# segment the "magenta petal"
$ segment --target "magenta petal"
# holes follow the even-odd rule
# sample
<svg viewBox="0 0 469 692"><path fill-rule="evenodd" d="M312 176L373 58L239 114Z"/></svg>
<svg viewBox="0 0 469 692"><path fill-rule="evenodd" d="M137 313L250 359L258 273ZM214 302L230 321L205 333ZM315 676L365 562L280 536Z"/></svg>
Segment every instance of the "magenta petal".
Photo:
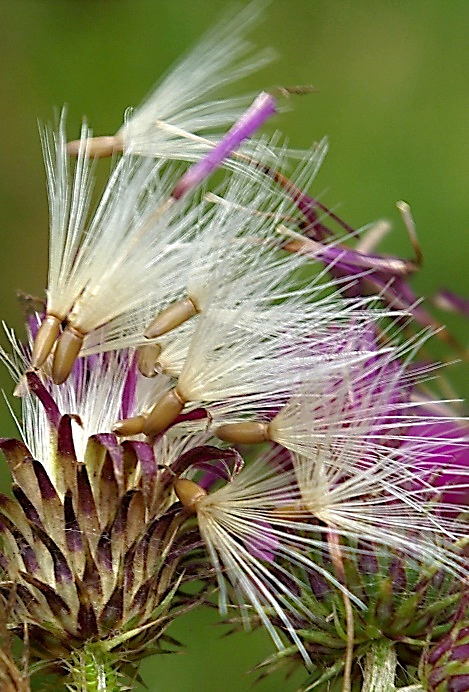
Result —
<svg viewBox="0 0 469 692"><path fill-rule="evenodd" d="M459 313L469 318L469 300L452 292L442 288L436 295L434 299L435 304L440 308Z"/></svg>
<svg viewBox="0 0 469 692"><path fill-rule="evenodd" d="M123 449L115 435L111 433L100 433L93 436L107 451L110 457L112 462L114 475L119 489L123 490L124 474Z"/></svg>
<svg viewBox="0 0 469 692"><path fill-rule="evenodd" d="M338 245L321 245L319 244L315 253L316 257L321 260L326 264L333 263L334 267L343 272L351 275L361 273L364 271L371 271L379 273L382 278L388 280L394 277L403 276L408 276L414 268L408 261L392 256L384 256L361 252L353 249Z"/></svg>
<svg viewBox="0 0 469 692"><path fill-rule="evenodd" d="M469 674L462 675L458 675L452 676L448 683L448 687L447 688L448 692L467 692L469 689Z"/></svg>
<svg viewBox="0 0 469 692"><path fill-rule="evenodd" d="M61 414L55 402L50 394L42 383L38 376L34 372L30 371L26 373L26 377L29 389L33 393L37 396L44 408L47 417L49 421L54 428L58 429L61 417Z"/></svg>
<svg viewBox="0 0 469 692"><path fill-rule="evenodd" d="M127 376L122 393L122 397L120 417L123 418L131 417L134 413L137 382L137 376L136 357L131 357L129 353L129 363L127 372Z"/></svg>
<svg viewBox="0 0 469 692"><path fill-rule="evenodd" d="M131 440L124 442L123 447L132 449L140 465L142 476L142 484L144 492L148 498L149 497L157 474L157 466L152 446L147 443L138 441L132 441Z"/></svg>
<svg viewBox="0 0 469 692"><path fill-rule="evenodd" d="M68 415L64 415L60 420L58 428L58 452L69 457L76 459L75 449L73 439L72 428L71 424L75 417Z"/></svg>
<svg viewBox="0 0 469 692"><path fill-rule="evenodd" d="M177 475L181 474L186 470L191 467L198 470L207 472L198 483L203 487L207 488L211 486L215 480L220 479L230 481L234 476L238 474L244 464L244 461L239 453L235 449L224 450L214 447L205 445L196 447L181 455L174 463L171 470Z"/></svg>
<svg viewBox="0 0 469 692"><path fill-rule="evenodd" d="M208 417L207 410L204 408L198 407L186 413L181 414L177 417L172 425L176 425L183 422L189 422L202 420Z"/></svg>
<svg viewBox="0 0 469 692"><path fill-rule="evenodd" d="M469 504L469 436L466 429L462 425L455 421L440 419L434 415L434 420L417 423L409 428L406 434L409 438L409 442L404 441L400 449L405 452L407 446L412 446L412 438L417 438L424 441L428 439L428 443L421 453L421 457L415 465L420 480L415 483L422 485L427 484L441 492L441 502L453 505L464 506Z"/></svg>
<svg viewBox="0 0 469 692"><path fill-rule="evenodd" d="M50 478L48 473L42 464L36 460L32 461L34 471L38 484L42 500L46 501L51 500L58 498L57 492Z"/></svg>
<svg viewBox="0 0 469 692"><path fill-rule="evenodd" d="M354 234L355 230L324 205L316 199L309 196L299 191L292 194L298 208L303 214L308 221L308 225L305 229L305 234L310 238L317 240L322 240L333 233L320 222L315 210L317 208L326 213L328 217L349 233Z"/></svg>
<svg viewBox="0 0 469 692"><path fill-rule="evenodd" d="M232 127L222 140L204 157L188 169L175 186L172 195L173 199L179 199L197 186L217 168L228 157L238 148L243 141L249 137L272 115L276 112L276 105L275 98L267 92L261 92L248 109Z"/></svg>
<svg viewBox="0 0 469 692"><path fill-rule="evenodd" d="M414 262L393 256L383 256L369 253L365 253L340 245L328 245L320 242L325 233L321 231L302 251L313 256L322 262L336 279L352 280L340 290L348 297L357 297L372 292L380 295L389 306L397 310L407 310L422 325L436 327L440 326L430 313L423 307L405 279L417 269ZM306 216L306 211L302 210Z"/></svg>
<svg viewBox="0 0 469 692"><path fill-rule="evenodd" d="M272 526L267 522L263 520L256 520L253 524L259 533L260 534L255 537L244 538L243 541L248 551L256 558L269 562L273 562L279 545L279 541L273 530Z"/></svg>

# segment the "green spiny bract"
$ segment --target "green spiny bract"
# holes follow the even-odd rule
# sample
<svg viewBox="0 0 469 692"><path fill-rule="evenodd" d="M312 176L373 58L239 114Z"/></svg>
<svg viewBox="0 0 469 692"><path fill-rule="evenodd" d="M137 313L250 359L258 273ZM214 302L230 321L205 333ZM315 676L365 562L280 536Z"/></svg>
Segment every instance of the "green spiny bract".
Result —
<svg viewBox="0 0 469 692"><path fill-rule="evenodd" d="M151 476L138 472L141 455L152 450L144 444L112 445L112 435L89 439L84 462L78 462L70 447L65 444L70 418L64 417L60 425L58 452L62 472L54 487L41 463L33 459L24 444L13 440L3 440L0 445L12 470L16 500L0 495L0 531L2 540L0 592L4 606L9 608L9 626L12 632L29 642L29 658L34 668L68 677L73 668L68 660L83 659L85 648L89 665L107 651L107 665L113 676L132 668L130 664L156 652L174 649L175 642L164 633L173 619L200 603L205 588L202 580L189 596L183 590L187 582L203 578L209 572L197 548L198 540L185 521L186 515L176 508L168 509L167 497L170 492L156 472Z"/></svg>
<svg viewBox="0 0 469 692"><path fill-rule="evenodd" d="M394 657L395 683L397 688L415 683L418 673L419 659L431 642L437 642L451 630L452 618L460 606L464 590L463 584L434 564L423 566L392 550L365 544L351 546L342 540L340 557L345 577L342 582L351 597L349 601L353 610L353 660L351 678L353 690L361 690L366 680L366 657L378 650L387 651ZM330 689L330 685L342 678L349 634L344 595L330 584L319 574L310 574L303 582L303 591L297 595L312 613L312 619L298 618L295 627L312 661L312 667L302 690L316 689L321 690ZM262 677L279 667L291 672L305 663L294 645L265 661L260 667ZM333 563L324 555L316 554L317 564L328 572L334 572ZM441 686L437 692L447 689Z"/></svg>

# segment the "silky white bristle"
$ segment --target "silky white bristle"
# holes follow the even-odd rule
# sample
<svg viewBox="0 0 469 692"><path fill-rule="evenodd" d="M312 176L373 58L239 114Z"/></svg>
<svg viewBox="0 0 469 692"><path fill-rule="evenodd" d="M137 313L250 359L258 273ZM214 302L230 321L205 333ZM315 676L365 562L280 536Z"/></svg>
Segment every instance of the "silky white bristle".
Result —
<svg viewBox="0 0 469 692"><path fill-rule="evenodd" d="M213 28L197 46L173 68L168 73L140 107L130 113L122 127L116 135L117 140L123 143L124 150L142 155L195 161L209 151L220 137L219 133L227 130L248 105L251 96L207 100L219 88L237 81L271 61L274 55L272 51L266 50L255 54L250 43L245 40L244 35L256 22L262 8L261 3L251 3L248 7Z"/></svg>

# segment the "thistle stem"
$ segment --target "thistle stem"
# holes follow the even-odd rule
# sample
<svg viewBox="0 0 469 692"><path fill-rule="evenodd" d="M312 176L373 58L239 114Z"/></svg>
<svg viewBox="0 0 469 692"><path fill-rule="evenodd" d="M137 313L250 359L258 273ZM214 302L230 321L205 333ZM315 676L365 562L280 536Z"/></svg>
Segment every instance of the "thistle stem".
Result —
<svg viewBox="0 0 469 692"><path fill-rule="evenodd" d="M345 589L342 593L342 597L344 604L346 620L347 638L343 673L342 692L351 692L351 677L353 660L354 642L355 637L354 630L354 621L353 612L350 600ZM340 549L338 538L335 532L329 531L327 535L330 556L336 573L341 583L345 586L346 582L345 571Z"/></svg>
<svg viewBox="0 0 469 692"><path fill-rule="evenodd" d="M114 667L115 659L113 655L106 651L101 647L99 642L87 644L81 649L74 652L72 660L69 664L70 670L68 689L74 692L118 692L123 688L119 683L120 676Z"/></svg>
<svg viewBox="0 0 469 692"><path fill-rule="evenodd" d="M363 675L364 679L362 692L396 692L395 679L397 660L394 644L389 640L382 638L373 643L366 653L364 671Z"/></svg>

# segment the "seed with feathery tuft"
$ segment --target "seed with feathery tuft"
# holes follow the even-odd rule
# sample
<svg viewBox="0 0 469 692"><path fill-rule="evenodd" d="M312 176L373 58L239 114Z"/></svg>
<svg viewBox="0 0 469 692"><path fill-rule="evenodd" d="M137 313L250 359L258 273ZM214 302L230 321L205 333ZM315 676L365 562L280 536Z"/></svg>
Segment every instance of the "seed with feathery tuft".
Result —
<svg viewBox="0 0 469 692"><path fill-rule="evenodd" d="M207 495L207 491L195 482L184 478L177 479L174 484L174 489L178 498L184 507L194 513L197 513L197 506L201 499Z"/></svg>
<svg viewBox="0 0 469 692"><path fill-rule="evenodd" d="M41 367L47 358L59 336L62 320L58 317L52 314L47 314L44 319L39 329L35 339L31 357L31 361L33 368L37 368Z"/></svg>
<svg viewBox="0 0 469 692"><path fill-rule="evenodd" d="M192 317L196 315L199 311L195 301L192 297L188 296L184 298L173 303L167 308L159 313L149 325L144 332L144 336L149 339L155 338L163 335L179 326Z"/></svg>
<svg viewBox="0 0 469 692"><path fill-rule="evenodd" d="M90 314L90 304L115 281L117 267L135 257L143 237L149 234L152 228L178 201L187 196L228 159L244 140L250 137L276 110L276 101L270 93L262 92L234 124L221 140L182 174L165 199L159 200L143 224L138 214L137 225L130 234L121 258L112 263L107 278L101 274L90 283L89 268L80 276L80 260L70 250L69 245L76 246L76 255L80 250L80 237L84 232L80 225L85 221L83 213L75 218L59 215L59 225L66 225L66 242L61 251L67 258L68 267L67 280L71 280L72 288L60 319L48 305L46 326L39 333L33 346L34 364L36 368L43 364L58 339L52 370L52 378L56 384L61 384L67 379L80 352L86 336L94 330L100 328L115 317L110 307L100 317ZM80 152L74 189L78 189L80 193L73 201L85 209L89 201L88 170L86 160L89 144L85 126L80 143ZM164 334L196 313L196 307L189 298L180 306L164 311L152 329ZM53 199L60 198L61 190L57 191L57 179L63 177L62 183L68 183L68 171L65 161L64 132L63 123L58 137L57 154L60 176L47 159L51 169L50 178ZM56 299L64 291L66 284L61 279L64 267L59 267ZM67 326L59 337L59 323L67 319ZM118 226L126 225L119 214L115 220ZM102 241L102 229L96 236ZM136 190L141 190L141 185L136 185ZM142 181L144 187L150 181Z"/></svg>
<svg viewBox="0 0 469 692"><path fill-rule="evenodd" d="M70 324L68 324L57 340L56 346L53 358L52 371L51 376L55 384L61 384L67 379L80 352L84 339L86 335L75 328Z"/></svg>
<svg viewBox="0 0 469 692"><path fill-rule="evenodd" d="M265 442L273 439L270 432L269 425L264 423L252 421L247 421L239 423L226 424L217 428L216 433L218 438L226 442L237 444L253 444Z"/></svg>

